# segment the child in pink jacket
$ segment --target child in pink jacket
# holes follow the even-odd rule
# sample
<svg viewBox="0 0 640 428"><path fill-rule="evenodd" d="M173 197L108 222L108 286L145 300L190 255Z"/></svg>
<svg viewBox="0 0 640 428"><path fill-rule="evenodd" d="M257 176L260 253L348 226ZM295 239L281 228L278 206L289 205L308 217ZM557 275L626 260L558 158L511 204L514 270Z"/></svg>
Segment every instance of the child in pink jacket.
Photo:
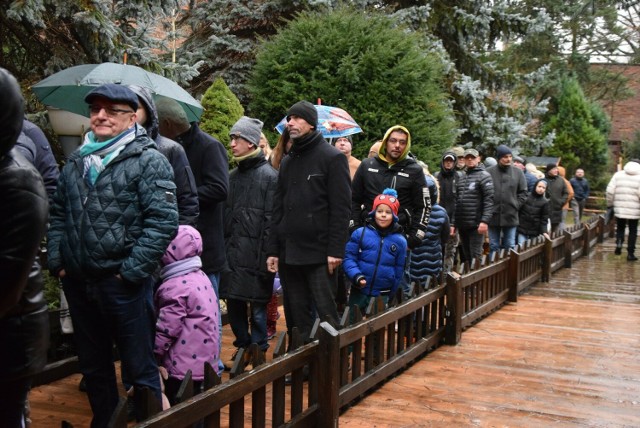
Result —
<svg viewBox="0 0 640 428"><path fill-rule="evenodd" d="M163 267L161 271L162 282L155 294L155 303L158 314L154 351L161 367L166 369L168 377L165 383L165 392L170 402L174 405L174 397L187 371L191 369L195 392L199 392L204 375L204 365L207 361L215 367L218 360L218 345L220 338L220 327L218 323L218 300L214 290L207 276L201 269L202 240L198 231L190 226L180 225L176 236L171 243L161 260Z"/></svg>

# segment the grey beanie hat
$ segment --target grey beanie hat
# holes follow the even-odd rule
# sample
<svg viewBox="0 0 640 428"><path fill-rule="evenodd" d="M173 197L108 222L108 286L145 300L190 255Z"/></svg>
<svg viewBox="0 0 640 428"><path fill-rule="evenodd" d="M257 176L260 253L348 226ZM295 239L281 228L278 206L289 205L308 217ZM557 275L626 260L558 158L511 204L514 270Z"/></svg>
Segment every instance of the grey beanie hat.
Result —
<svg viewBox="0 0 640 428"><path fill-rule="evenodd" d="M238 136L244 139L258 148L261 135L263 124L263 122L257 119L248 117L243 115L233 126L230 131L230 136Z"/></svg>

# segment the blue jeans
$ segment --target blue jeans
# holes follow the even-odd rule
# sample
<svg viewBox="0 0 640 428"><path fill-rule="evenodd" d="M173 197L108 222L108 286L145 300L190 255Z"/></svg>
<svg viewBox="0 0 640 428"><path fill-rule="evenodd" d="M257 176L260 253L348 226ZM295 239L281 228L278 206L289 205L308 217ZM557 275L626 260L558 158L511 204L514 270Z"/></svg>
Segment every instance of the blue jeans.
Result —
<svg viewBox="0 0 640 428"><path fill-rule="evenodd" d="M212 285L215 292L219 308L218 313L218 322L220 335L219 339L218 356L219 354L218 365L218 374L221 375L224 370L224 364L221 359L222 337L222 316L221 318L222 311L220 310L219 299L219 291L220 273L212 273L207 275Z"/></svg>
<svg viewBox="0 0 640 428"><path fill-rule="evenodd" d="M115 369L113 361L113 341L118 346L122 367L135 390L144 387L149 388L160 402L161 394L158 370L153 350L151 335L154 327L151 323L152 317L148 312L148 302L153 289L152 278L147 278L141 285L123 281L114 276L94 281L79 281L66 276L62 280L74 326L74 337L79 360L80 369L86 380L87 392L93 414L91 428L106 427L119 399Z"/></svg>
<svg viewBox="0 0 640 428"><path fill-rule="evenodd" d="M491 226L490 225L488 229L489 235L490 253L498 252L501 248L502 249L508 250L516 246L516 238L517 226L505 227Z"/></svg>
<svg viewBox="0 0 640 428"><path fill-rule="evenodd" d="M230 325L236 338L233 344L238 348L246 348L255 342L264 351L268 350L267 331L267 303L249 302L242 300L228 298L227 301L227 307ZM250 322L251 326L251 331L249 334L249 320L247 317L247 311L249 305L251 312Z"/></svg>

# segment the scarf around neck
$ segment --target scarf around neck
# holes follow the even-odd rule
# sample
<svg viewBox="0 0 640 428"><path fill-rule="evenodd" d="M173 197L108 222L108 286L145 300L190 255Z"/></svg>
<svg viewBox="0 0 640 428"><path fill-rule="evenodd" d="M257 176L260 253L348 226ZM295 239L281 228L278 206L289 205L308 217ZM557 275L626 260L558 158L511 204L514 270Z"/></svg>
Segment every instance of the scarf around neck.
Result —
<svg viewBox="0 0 640 428"><path fill-rule="evenodd" d="M115 137L106 141L100 142L96 140L93 130L86 134L83 145L80 148L80 155L82 156L84 169L83 176L89 185L94 185L99 175L105 168L126 146L126 145L134 140L136 136L136 126L133 126Z"/></svg>
<svg viewBox="0 0 640 428"><path fill-rule="evenodd" d="M194 256L188 258L171 263L165 266L161 269L160 274L162 281L164 282L172 278L200 270L202 266L201 260L199 256Z"/></svg>
<svg viewBox="0 0 640 428"><path fill-rule="evenodd" d="M233 156L233 160L238 163L246 159L250 158L255 157L262 153L261 149L258 147L253 151L243 156Z"/></svg>

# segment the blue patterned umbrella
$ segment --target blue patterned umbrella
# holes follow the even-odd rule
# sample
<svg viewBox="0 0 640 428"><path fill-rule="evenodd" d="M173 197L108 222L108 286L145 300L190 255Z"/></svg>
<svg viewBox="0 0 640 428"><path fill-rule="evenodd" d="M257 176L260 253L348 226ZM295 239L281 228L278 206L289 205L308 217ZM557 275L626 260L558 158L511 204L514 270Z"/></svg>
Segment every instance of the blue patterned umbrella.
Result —
<svg viewBox="0 0 640 428"><path fill-rule="evenodd" d="M355 121L350 114L341 108L324 105L315 105L318 112L318 124L317 129L322 133L323 137L333 139L350 135L361 133L362 129ZM275 127L280 134L284 131L286 124L286 116Z"/></svg>

